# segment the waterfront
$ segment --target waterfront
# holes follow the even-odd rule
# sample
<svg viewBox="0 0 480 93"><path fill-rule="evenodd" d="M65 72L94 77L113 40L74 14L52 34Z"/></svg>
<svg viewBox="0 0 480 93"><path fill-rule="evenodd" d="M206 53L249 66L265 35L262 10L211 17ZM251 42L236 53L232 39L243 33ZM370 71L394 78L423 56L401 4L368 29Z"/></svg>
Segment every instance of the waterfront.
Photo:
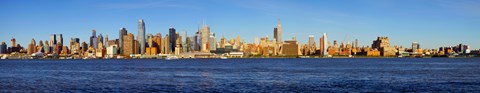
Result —
<svg viewBox="0 0 480 93"><path fill-rule="evenodd" d="M279 58L277 59L190 59L168 60L147 59L129 60L0 60L0 92L114 92L480 92L480 58L418 58L359 58L355 59L345 58L319 59L289 59Z"/></svg>

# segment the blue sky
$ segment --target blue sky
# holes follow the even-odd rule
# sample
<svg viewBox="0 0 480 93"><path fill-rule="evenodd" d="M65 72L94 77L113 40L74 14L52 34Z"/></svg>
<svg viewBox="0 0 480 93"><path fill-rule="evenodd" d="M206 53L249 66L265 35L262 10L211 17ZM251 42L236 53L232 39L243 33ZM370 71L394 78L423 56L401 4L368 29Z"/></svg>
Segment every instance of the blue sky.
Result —
<svg viewBox="0 0 480 93"><path fill-rule="evenodd" d="M301 43L306 43L309 35L314 35L317 42L320 35L325 32L329 34L329 40L336 40L340 42L352 41L358 38L361 45L370 45L377 36L389 36L391 45L401 45L405 47L410 47L412 42L419 42L422 48L437 48L441 46L449 46L461 43L467 44L476 49L480 48L480 42L478 37L480 33L480 0L474 0L0 0L0 40L10 44L10 38L15 37L19 43L24 46L28 44L33 37L37 41L48 40L50 34L61 33L64 37L64 43L68 43L71 37L78 37L83 41L87 41L92 29L96 29L98 34L108 35L110 39L117 39L119 28L126 27L129 33L137 34L137 22L140 18L145 20L146 32L154 34L159 32L165 35L171 25L179 31L186 31L190 37L197 30L198 24L205 20L207 24L211 26L211 31L216 33L218 39L223 35L228 38L233 38L237 35L247 42L253 42L255 36L262 37L266 36L273 37L273 29L276 25L277 19L281 19L284 40L290 40L294 34Z"/></svg>

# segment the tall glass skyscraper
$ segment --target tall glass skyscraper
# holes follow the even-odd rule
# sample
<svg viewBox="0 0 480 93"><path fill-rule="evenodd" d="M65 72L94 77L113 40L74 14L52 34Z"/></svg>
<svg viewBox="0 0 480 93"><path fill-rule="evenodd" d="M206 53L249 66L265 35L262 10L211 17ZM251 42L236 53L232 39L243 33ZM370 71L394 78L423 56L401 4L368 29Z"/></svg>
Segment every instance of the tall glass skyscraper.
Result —
<svg viewBox="0 0 480 93"><path fill-rule="evenodd" d="M170 46L169 47L173 53L174 51L175 53L176 39L177 39L176 34L176 30L172 27L170 27L169 30L170 39L169 42Z"/></svg>
<svg viewBox="0 0 480 93"><path fill-rule="evenodd" d="M145 24L143 19L140 19L138 22L138 34L137 38L138 36L138 41L140 44L140 52L141 54L145 54L145 42L146 44L145 39Z"/></svg>

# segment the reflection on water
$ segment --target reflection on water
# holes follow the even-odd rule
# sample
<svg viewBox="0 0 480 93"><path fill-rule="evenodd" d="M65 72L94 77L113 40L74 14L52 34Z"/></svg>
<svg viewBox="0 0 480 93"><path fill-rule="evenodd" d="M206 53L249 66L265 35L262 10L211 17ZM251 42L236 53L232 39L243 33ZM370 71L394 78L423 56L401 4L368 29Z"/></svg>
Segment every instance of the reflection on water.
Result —
<svg viewBox="0 0 480 93"><path fill-rule="evenodd" d="M379 59L230 59L226 60L214 59L194 59L168 60L151 60L147 59L143 60L0 60L0 92L443 92L480 92L480 59L399 59L381 58Z"/></svg>

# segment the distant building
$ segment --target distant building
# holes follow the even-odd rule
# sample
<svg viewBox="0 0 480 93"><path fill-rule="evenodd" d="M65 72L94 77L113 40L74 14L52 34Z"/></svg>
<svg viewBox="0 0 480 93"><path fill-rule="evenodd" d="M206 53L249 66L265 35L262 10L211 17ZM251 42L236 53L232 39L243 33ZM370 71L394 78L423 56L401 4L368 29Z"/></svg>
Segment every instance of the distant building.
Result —
<svg viewBox="0 0 480 93"><path fill-rule="evenodd" d="M170 44L170 36L168 34L162 39L161 43L162 41L161 50L162 48L161 53L162 54L170 54L171 53L170 49L171 51Z"/></svg>
<svg viewBox="0 0 480 93"><path fill-rule="evenodd" d="M119 53L120 55L122 53L123 49L123 36L127 35L128 32L127 32L126 28L120 28L119 33L119 37L118 46L119 44L118 49L120 50Z"/></svg>
<svg viewBox="0 0 480 93"><path fill-rule="evenodd" d="M203 52L210 52L208 47L210 40L209 42L210 32L210 27L207 25L203 25L201 29L200 30L201 39L200 37L201 41L201 47L200 51Z"/></svg>
<svg viewBox="0 0 480 93"><path fill-rule="evenodd" d="M7 54L7 46L5 42L2 42L0 46L0 54Z"/></svg>
<svg viewBox="0 0 480 93"><path fill-rule="evenodd" d="M99 48L98 47L97 43L98 45L98 40L96 35L96 31L94 28L92 31L92 36L90 38L90 44L89 42L90 45L88 46L91 46L95 49Z"/></svg>
<svg viewBox="0 0 480 93"><path fill-rule="evenodd" d="M412 45L412 51L413 53L417 53L419 48L420 48L420 46L418 42L413 42Z"/></svg>
<svg viewBox="0 0 480 93"><path fill-rule="evenodd" d="M300 54L299 51L299 46L297 41L293 40L289 41L285 41L285 42L282 47L284 48L283 51L282 55L283 54L289 56L298 56Z"/></svg>
<svg viewBox="0 0 480 93"><path fill-rule="evenodd" d="M209 40L209 46L210 44L209 50L216 50L217 46L216 48L216 42L215 33L210 33Z"/></svg>
<svg viewBox="0 0 480 93"><path fill-rule="evenodd" d="M123 49L122 55L125 56L130 56L130 54L134 54L134 45L135 41L134 43L134 38L133 34L129 33L128 34L128 35L123 36L123 47L122 51Z"/></svg>
<svg viewBox="0 0 480 93"><path fill-rule="evenodd" d="M314 39L314 35L309 35L308 43L307 47L306 51L307 50L309 55L311 55L315 53L316 49L316 43Z"/></svg>
<svg viewBox="0 0 480 93"><path fill-rule="evenodd" d="M374 40L372 46L373 49L378 49L380 52L381 56L395 56L396 54L396 49L392 47L390 47L389 38L387 37L377 37L377 40Z"/></svg>
<svg viewBox="0 0 480 93"><path fill-rule="evenodd" d="M110 45L112 46L108 46L107 49L107 55L110 56L117 55L118 54L117 49L118 51L118 46L116 45Z"/></svg>
<svg viewBox="0 0 480 93"><path fill-rule="evenodd" d="M146 49L145 42L146 44L145 38L146 40L145 35L145 31L146 33L145 28L145 24L143 19L140 19L138 23L138 34L137 38L138 36L138 41L140 45L139 47L140 51L140 54L145 54L145 47Z"/></svg>
<svg viewBox="0 0 480 93"><path fill-rule="evenodd" d="M329 47L328 43L327 38L328 40L327 35L326 33L323 33L323 35L320 39L320 54L324 56L328 56L328 45Z"/></svg>
<svg viewBox="0 0 480 93"><path fill-rule="evenodd" d="M276 42L280 42L279 43L283 42L282 39L282 28L280 23L280 19L278 19L277 27L274 28L274 39L276 39Z"/></svg>
<svg viewBox="0 0 480 93"><path fill-rule="evenodd" d="M50 42L51 46L53 46L57 44L57 41L56 34L51 34L50 38Z"/></svg>
<svg viewBox="0 0 480 93"><path fill-rule="evenodd" d="M58 45L63 46L63 35L62 34L58 34L56 38L57 38L58 41L57 42Z"/></svg>
<svg viewBox="0 0 480 93"><path fill-rule="evenodd" d="M176 29L172 27L169 28L169 34L170 36L169 41L170 39L169 44L170 46L169 47L170 49L168 50L172 50L173 53L175 51L176 41L177 40L176 33Z"/></svg>
<svg viewBox="0 0 480 93"><path fill-rule="evenodd" d="M30 45L29 43L28 46L27 54L32 54L36 52L36 43L34 39L32 38Z"/></svg>

